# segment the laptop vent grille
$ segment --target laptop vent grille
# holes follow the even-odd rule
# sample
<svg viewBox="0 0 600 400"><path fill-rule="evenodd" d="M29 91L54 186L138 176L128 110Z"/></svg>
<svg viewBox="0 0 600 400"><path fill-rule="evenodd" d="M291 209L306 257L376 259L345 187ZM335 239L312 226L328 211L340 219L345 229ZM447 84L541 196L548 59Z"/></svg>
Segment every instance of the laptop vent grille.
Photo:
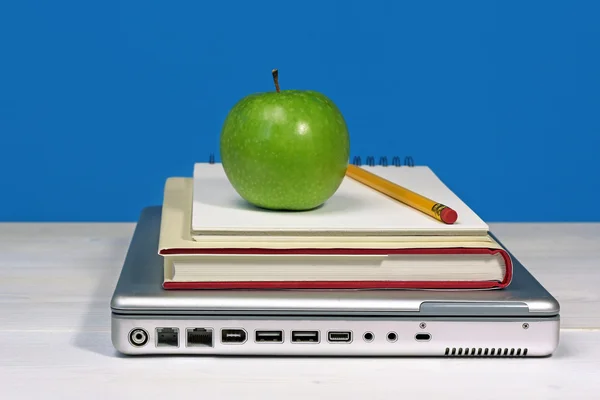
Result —
<svg viewBox="0 0 600 400"><path fill-rule="evenodd" d="M523 357L527 356L528 348L465 348L459 347L459 348L454 347L445 349L445 356L450 357Z"/></svg>

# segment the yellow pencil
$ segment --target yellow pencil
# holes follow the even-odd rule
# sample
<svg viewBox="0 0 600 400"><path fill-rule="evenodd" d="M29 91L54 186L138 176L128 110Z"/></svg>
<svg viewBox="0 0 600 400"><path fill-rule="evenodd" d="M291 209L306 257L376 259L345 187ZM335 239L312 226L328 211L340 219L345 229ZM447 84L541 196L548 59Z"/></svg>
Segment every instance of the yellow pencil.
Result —
<svg viewBox="0 0 600 400"><path fill-rule="evenodd" d="M354 165L350 164L347 169L346 175L351 178L368 186L392 198L418 210L438 220L447 224L454 224L459 217L456 211L445 205L418 194L412 191Z"/></svg>

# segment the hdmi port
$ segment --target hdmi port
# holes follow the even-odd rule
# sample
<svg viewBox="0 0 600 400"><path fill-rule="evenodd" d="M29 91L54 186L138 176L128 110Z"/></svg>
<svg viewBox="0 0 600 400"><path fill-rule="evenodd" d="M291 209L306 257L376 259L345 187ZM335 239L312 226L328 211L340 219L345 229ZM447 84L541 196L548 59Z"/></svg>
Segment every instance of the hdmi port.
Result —
<svg viewBox="0 0 600 400"><path fill-rule="evenodd" d="M319 331L292 331L291 335L291 339L292 343L319 343Z"/></svg>

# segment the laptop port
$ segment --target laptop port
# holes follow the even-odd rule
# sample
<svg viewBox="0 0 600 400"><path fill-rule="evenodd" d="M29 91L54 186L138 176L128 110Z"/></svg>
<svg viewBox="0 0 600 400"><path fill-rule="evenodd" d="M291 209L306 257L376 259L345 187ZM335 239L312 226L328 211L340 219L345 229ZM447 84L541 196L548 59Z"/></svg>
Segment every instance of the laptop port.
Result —
<svg viewBox="0 0 600 400"><path fill-rule="evenodd" d="M225 344L241 344L247 341L247 332L243 329L221 329L221 342Z"/></svg>
<svg viewBox="0 0 600 400"><path fill-rule="evenodd" d="M319 331L292 331L291 335L291 339L292 343L319 343Z"/></svg>
<svg viewBox="0 0 600 400"><path fill-rule="evenodd" d="M213 347L213 333L212 329L202 328L192 328L187 330L187 347Z"/></svg>
<svg viewBox="0 0 600 400"><path fill-rule="evenodd" d="M136 347L140 347L145 345L147 342L149 337L147 332L143 329L139 328L134 328L129 334L129 340L132 345Z"/></svg>
<svg viewBox="0 0 600 400"><path fill-rule="evenodd" d="M157 336L157 347L179 347L179 332L178 328L156 328Z"/></svg>
<svg viewBox="0 0 600 400"><path fill-rule="evenodd" d="M255 341L258 343L283 343L283 331L255 331Z"/></svg>
<svg viewBox="0 0 600 400"><path fill-rule="evenodd" d="M352 332L348 331L329 331L328 334L327 340L331 343L350 343L352 340Z"/></svg>
<svg viewBox="0 0 600 400"><path fill-rule="evenodd" d="M397 336L396 332L389 332L387 335L387 340L390 342L395 342L397 340Z"/></svg>
<svg viewBox="0 0 600 400"><path fill-rule="evenodd" d="M415 335L416 342L417 341L427 341L431 340L431 334L427 333L419 333Z"/></svg>

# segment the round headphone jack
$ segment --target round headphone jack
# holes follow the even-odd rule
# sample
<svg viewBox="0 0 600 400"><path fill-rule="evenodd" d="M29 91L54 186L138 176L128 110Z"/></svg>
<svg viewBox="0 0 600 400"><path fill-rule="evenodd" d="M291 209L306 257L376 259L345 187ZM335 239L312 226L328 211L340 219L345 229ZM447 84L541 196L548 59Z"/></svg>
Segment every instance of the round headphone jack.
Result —
<svg viewBox="0 0 600 400"><path fill-rule="evenodd" d="M133 346L137 347L141 347L145 345L148 341L149 336L148 334L144 329L140 328L136 328L132 330L131 330L129 334L129 341Z"/></svg>

